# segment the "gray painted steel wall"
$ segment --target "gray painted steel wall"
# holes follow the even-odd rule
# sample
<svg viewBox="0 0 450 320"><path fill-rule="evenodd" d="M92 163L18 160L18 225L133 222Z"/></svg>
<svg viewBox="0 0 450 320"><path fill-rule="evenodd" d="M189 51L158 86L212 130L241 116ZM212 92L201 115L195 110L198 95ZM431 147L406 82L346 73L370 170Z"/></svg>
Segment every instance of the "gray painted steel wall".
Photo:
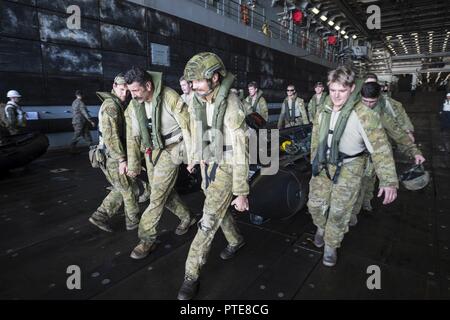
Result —
<svg viewBox="0 0 450 320"><path fill-rule="evenodd" d="M178 78L182 74L184 65L191 56L200 51L213 51L221 56L229 70L237 75L236 87L244 88L249 81L256 80L264 91L269 101L278 102L283 98L285 86L291 82L297 85L301 96L308 98L312 93L312 86L315 81L323 79L327 70L322 66L195 23L126 1L112 0L20 0L12 1L0 0L0 97L4 97L7 90L13 88L23 92L23 105L64 105L72 103L74 89L81 89L87 93L87 104L99 104L94 91L110 90L111 82L117 73L135 65L165 72L165 80L168 85L178 89ZM167 45L170 49L170 67L153 65L151 43ZM64 24L69 15L65 12L68 5L79 5L81 9L81 30L69 30ZM213 13L211 19L216 18Z"/></svg>

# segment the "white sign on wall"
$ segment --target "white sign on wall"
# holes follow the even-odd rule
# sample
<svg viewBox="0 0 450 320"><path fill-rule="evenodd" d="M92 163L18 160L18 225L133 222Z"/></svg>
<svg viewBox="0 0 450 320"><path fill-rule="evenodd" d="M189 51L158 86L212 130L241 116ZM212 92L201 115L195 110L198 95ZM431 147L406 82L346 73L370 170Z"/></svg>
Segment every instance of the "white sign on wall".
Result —
<svg viewBox="0 0 450 320"><path fill-rule="evenodd" d="M151 54L152 64L156 65L160 65L170 67L170 47L168 46L155 43L151 43Z"/></svg>

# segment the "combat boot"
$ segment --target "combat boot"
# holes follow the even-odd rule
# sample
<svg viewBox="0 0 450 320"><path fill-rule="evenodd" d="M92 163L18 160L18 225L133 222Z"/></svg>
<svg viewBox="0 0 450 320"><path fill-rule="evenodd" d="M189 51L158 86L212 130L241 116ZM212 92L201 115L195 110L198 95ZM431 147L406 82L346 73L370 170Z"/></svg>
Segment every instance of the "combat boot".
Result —
<svg viewBox="0 0 450 320"><path fill-rule="evenodd" d="M107 217L104 217L105 215L97 211L89 217L89 221L100 229L107 232L113 232L112 228L109 225L107 221Z"/></svg>
<svg viewBox="0 0 450 320"><path fill-rule="evenodd" d="M156 247L156 244L153 242L146 242L141 240L139 244L134 248L130 255L131 258L138 260L146 258Z"/></svg>
<svg viewBox="0 0 450 320"><path fill-rule="evenodd" d="M326 266L330 267L335 266L335 265L337 261L337 249L335 248L333 248L327 245L325 245L323 259L323 264Z"/></svg>
<svg viewBox="0 0 450 320"><path fill-rule="evenodd" d="M350 220L349 222L349 226L354 226L356 225L358 221L357 216L356 214L351 214Z"/></svg>
<svg viewBox="0 0 450 320"><path fill-rule="evenodd" d="M239 249L243 247L245 245L245 241L243 240L238 244L234 246L228 245L227 245L225 249L224 248L220 254L220 256L223 260L227 260L233 258Z"/></svg>
<svg viewBox="0 0 450 320"><path fill-rule="evenodd" d="M324 244L324 229L318 227L314 237L314 245L319 248L321 248Z"/></svg>
<svg viewBox="0 0 450 320"><path fill-rule="evenodd" d="M191 300L197 294L199 286L199 281L198 279L194 280L190 279L191 278L186 277L178 293L177 299L180 300Z"/></svg>
<svg viewBox="0 0 450 320"><path fill-rule="evenodd" d="M175 234L178 235L183 235L188 232L189 228L196 223L196 218L194 217L189 217L191 218L181 221L180 223L177 227L175 231Z"/></svg>

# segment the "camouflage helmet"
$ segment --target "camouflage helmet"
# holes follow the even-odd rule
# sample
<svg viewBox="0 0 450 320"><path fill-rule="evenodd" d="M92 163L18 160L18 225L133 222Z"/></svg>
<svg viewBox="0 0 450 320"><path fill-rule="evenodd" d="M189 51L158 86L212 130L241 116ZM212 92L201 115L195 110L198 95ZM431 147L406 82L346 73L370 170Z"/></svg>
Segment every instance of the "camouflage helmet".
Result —
<svg viewBox="0 0 450 320"><path fill-rule="evenodd" d="M188 61L184 70L184 76L185 80L189 81L205 79L211 79L216 71L224 77L227 75L226 69L221 59L215 54L211 52L202 52L194 56Z"/></svg>
<svg viewBox="0 0 450 320"><path fill-rule="evenodd" d="M400 175L400 180L405 188L409 190L418 190L422 189L428 185L430 178L429 172L425 171L423 165L415 165Z"/></svg>
<svg viewBox="0 0 450 320"><path fill-rule="evenodd" d="M114 82L116 85L120 85L127 84L125 79L122 73L120 73L115 77Z"/></svg>

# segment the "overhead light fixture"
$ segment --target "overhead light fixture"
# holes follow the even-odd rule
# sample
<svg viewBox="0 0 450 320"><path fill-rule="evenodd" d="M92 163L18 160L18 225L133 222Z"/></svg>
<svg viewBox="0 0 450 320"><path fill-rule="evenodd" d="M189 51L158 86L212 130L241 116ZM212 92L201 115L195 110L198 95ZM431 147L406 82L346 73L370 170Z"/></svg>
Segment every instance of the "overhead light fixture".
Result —
<svg viewBox="0 0 450 320"><path fill-rule="evenodd" d="M318 14L320 11L318 8L314 7L313 6L312 11L314 14Z"/></svg>
<svg viewBox="0 0 450 320"><path fill-rule="evenodd" d="M339 31L340 30L340 26L338 25L337 25L333 28L335 28L335 30Z"/></svg>
<svg viewBox="0 0 450 320"><path fill-rule="evenodd" d="M353 39L357 39L357 36L355 35L352 36Z"/></svg>
<svg viewBox="0 0 450 320"><path fill-rule="evenodd" d="M343 29L341 32L342 35L345 35L346 33Z"/></svg>
<svg viewBox="0 0 450 320"><path fill-rule="evenodd" d="M335 25L334 24L334 21L331 20L327 23L331 26Z"/></svg>
<svg viewBox="0 0 450 320"><path fill-rule="evenodd" d="M348 39L349 38L347 34L346 36L345 34L344 39Z"/></svg>
<svg viewBox="0 0 450 320"><path fill-rule="evenodd" d="M322 21L326 21L327 19L328 18L324 15L321 15L320 18Z"/></svg>

